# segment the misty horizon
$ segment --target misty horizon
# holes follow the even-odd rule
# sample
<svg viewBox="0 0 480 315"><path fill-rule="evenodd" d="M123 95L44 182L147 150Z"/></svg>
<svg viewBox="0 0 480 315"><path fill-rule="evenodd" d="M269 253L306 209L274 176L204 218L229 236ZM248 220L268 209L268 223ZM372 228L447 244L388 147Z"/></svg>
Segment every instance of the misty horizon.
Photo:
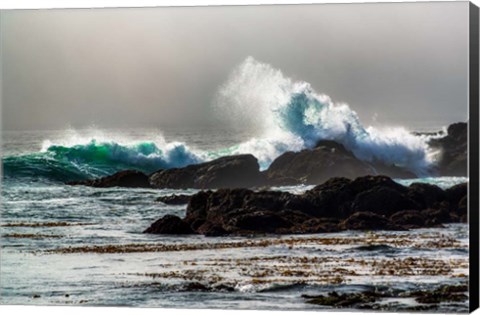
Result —
<svg viewBox="0 0 480 315"><path fill-rule="evenodd" d="M3 69L2 130L51 130L71 128L80 129L94 126L98 128L230 128L226 110L219 113L215 105L218 94L234 70L249 56L278 70L294 81L307 81L317 93L329 95L334 102L347 103L358 115L364 125L403 126L411 129L438 128L459 121L466 121L468 116L467 92L468 82L468 38L457 34L466 34L468 13L463 3L448 3L372 4L352 5L348 4L251 6L239 7L186 7L110 9L18 10L2 11L2 63Z"/></svg>

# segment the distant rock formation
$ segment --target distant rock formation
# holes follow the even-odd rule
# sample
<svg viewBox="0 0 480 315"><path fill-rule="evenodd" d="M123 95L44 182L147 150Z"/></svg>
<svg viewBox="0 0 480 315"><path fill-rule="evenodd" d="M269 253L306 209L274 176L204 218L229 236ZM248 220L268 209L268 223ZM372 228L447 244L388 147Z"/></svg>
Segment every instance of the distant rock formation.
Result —
<svg viewBox="0 0 480 315"><path fill-rule="evenodd" d="M468 156L468 124L463 122L453 124L448 127L446 136L438 139L431 140L429 144L434 148L441 150L440 158L437 165L439 176L468 176L467 168Z"/></svg>

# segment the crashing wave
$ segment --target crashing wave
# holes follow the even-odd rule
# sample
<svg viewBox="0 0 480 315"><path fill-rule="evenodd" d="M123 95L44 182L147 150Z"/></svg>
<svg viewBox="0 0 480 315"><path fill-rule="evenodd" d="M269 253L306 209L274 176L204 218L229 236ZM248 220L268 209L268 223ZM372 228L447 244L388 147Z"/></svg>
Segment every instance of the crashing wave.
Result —
<svg viewBox="0 0 480 315"><path fill-rule="evenodd" d="M414 135L404 128L398 127L379 128L363 126L357 114L347 104L335 103L327 95L317 94L308 82L296 82L283 75L281 71L249 57L233 71L229 79L219 92L216 104L218 110L225 119L229 119L231 124L256 130L258 137L238 146L236 153L251 153L259 158L264 168L275 158L286 151L296 151L306 148L312 148L321 140L331 140L341 143L359 159L370 162L380 162L405 168L419 175L427 174L436 154L428 146L429 136Z"/></svg>
<svg viewBox="0 0 480 315"><path fill-rule="evenodd" d="M193 150L183 143L176 142L168 143L163 139L159 142L123 143L107 139L74 141L66 144L53 144L46 141L41 152L20 156L3 157L4 176L37 176L51 178L57 180L76 180L106 175L125 169L136 169L147 173L166 168L181 167L213 159L221 156L248 153L252 154L258 159L262 169L266 169L276 157L287 151L296 151L313 147L321 140L332 140L342 144L359 159L369 162L377 162L402 167L422 176L427 175L434 161L435 153L429 148L428 143L432 136L416 135L403 128L384 128L366 127L362 125L358 116L347 104L335 103L326 95L316 93L309 83L293 81L271 66L249 57L233 71L226 83L219 90L215 105L223 120L233 127L254 130L256 137L232 147L210 152L205 152Z"/></svg>

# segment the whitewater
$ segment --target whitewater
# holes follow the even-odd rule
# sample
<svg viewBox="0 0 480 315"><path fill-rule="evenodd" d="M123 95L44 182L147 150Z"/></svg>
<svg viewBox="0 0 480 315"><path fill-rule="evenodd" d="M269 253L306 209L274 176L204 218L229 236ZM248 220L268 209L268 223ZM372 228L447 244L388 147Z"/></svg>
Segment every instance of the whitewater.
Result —
<svg viewBox="0 0 480 315"><path fill-rule="evenodd" d="M106 137L101 129L91 129L87 132L68 130L58 139L43 139L41 146L32 152L9 155L8 151L3 153L4 176L18 178L35 176L54 181L76 180L108 175L124 169L135 169L148 173L161 169L182 167L207 161L223 156L250 153L258 159L262 170L267 168L275 158L287 151L298 151L313 147L321 140L332 140L342 144L359 159L370 162L380 162L405 168L422 177L430 175L438 154L428 146L428 141L441 135L423 135L415 134L403 127L385 127L381 128L363 125L355 111L347 104L333 102L329 96L317 93L308 82L296 82L287 77L278 69L249 57L233 70L226 82L220 88L212 106L219 119L231 126L232 133L241 130L250 132L249 138L237 143L232 143L225 147L218 147L208 150L189 143L189 139L167 141L160 131L144 139L113 135Z"/></svg>

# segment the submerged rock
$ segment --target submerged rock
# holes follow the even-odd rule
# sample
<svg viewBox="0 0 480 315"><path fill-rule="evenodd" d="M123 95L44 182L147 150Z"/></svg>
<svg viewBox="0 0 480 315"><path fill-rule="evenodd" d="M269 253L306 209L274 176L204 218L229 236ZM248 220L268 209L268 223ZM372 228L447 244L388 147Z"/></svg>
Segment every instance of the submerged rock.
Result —
<svg viewBox="0 0 480 315"><path fill-rule="evenodd" d="M448 285L444 285L432 291L428 291L424 290L420 291L416 291L409 294L410 296L415 297L416 302L427 304L436 304L448 302L460 302L468 300L468 296L466 294L468 291L468 285L458 285L454 286Z"/></svg>
<svg viewBox="0 0 480 315"><path fill-rule="evenodd" d="M428 290L411 291L398 289L394 290L378 287L359 292L338 293L334 291L319 295L302 295L306 303L338 308L382 310L397 311L414 311L437 310L449 303L463 302L468 300L468 285L443 285L439 287ZM396 298L395 304L386 303L385 299L391 299ZM418 305L412 305L410 298L414 298ZM401 303L404 298L405 302Z"/></svg>
<svg viewBox="0 0 480 315"><path fill-rule="evenodd" d="M344 308L372 303L377 301L383 295L369 291L357 293L351 293L339 294L334 291L324 295L312 296L306 295L302 295L303 298L307 299L307 303L334 307L339 308ZM364 306L363 308L369 308Z"/></svg>
<svg viewBox="0 0 480 315"><path fill-rule="evenodd" d="M115 187L138 188L150 188L149 177L145 174L139 171L135 170L124 170L116 173L110 176L103 177L98 179L79 181L69 182L66 184L71 185L82 185L96 187L104 188Z"/></svg>

